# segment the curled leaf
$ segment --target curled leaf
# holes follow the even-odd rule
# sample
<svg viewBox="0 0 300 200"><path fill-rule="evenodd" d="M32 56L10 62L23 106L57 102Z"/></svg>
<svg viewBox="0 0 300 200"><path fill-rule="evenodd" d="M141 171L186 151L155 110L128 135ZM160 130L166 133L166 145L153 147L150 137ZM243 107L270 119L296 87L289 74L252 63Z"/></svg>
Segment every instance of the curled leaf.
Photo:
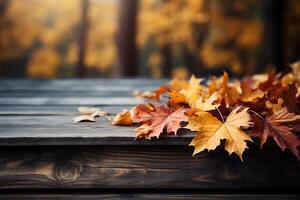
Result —
<svg viewBox="0 0 300 200"><path fill-rule="evenodd" d="M123 111L118 113L114 118L112 121L112 124L115 125L120 125L129 126L133 125L133 121L132 120L130 111L126 110L128 109L123 109Z"/></svg>
<svg viewBox="0 0 300 200"><path fill-rule="evenodd" d="M73 118L73 120L75 123L82 122L95 122L94 116L90 115L80 115L80 116Z"/></svg>

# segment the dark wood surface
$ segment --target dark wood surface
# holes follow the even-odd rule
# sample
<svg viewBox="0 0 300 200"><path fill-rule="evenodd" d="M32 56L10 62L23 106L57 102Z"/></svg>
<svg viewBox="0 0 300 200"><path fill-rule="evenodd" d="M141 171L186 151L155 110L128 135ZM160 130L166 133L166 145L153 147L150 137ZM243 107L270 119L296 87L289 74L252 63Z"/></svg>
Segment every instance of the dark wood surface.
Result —
<svg viewBox="0 0 300 200"><path fill-rule="evenodd" d="M6 200L16 199L17 200L37 200L44 199L55 200L59 199L59 200L63 199L74 200L93 200L97 199L110 200L129 200L133 199L144 200L156 199L165 200L212 200L210 199L217 200L276 200L298 200L300 196L291 194L292 195L284 194L286 195L263 194L250 194L246 195L240 194L214 194L180 193L135 193L108 193L92 194L86 193L88 194L81 194L77 195L71 194L32 194L12 195L10 194L2 195L1 199Z"/></svg>
<svg viewBox="0 0 300 200"><path fill-rule="evenodd" d="M94 123L73 123L72 118L78 115L77 108L81 106L96 106L108 112L112 116L124 108L130 108L138 103L145 103L146 101L133 98L131 94L133 90L152 90L168 80L129 79L117 80L102 79L88 80L74 80L45 81L41 80L0 80L0 193L0 199L38 199L42 198L55 199L158 199L253 199L299 199L298 193L300 188L300 165L296 158L288 151L283 152L271 142L261 150L256 143L250 144L250 150L246 150L243 163L234 155L230 156L221 148L209 153L205 152L193 157L192 152L192 147L187 146L193 137L193 133L183 130L176 136L170 136L152 140L135 140L134 127L113 126L104 118L100 118ZM92 194L90 190L95 191L101 190L103 193ZM276 192L275 196L269 193ZM25 193L17 196L16 193ZM210 194L205 193L210 190Z"/></svg>
<svg viewBox="0 0 300 200"><path fill-rule="evenodd" d="M183 146L81 146L76 148L72 146L16 147L1 148L0 159L0 189L24 188L31 189L44 188L53 189L58 188L63 189L82 188L99 189L103 188L112 189L196 189L203 192L207 189L245 189L258 190L271 189L290 190L299 189L300 181L300 166L297 160L292 158L288 152L282 154L279 149L275 150L271 146L266 148L260 154L258 147L251 146L253 150L245 152L245 159L242 163L237 156L229 156L220 148L216 151L209 153L203 153L193 157L191 147Z"/></svg>

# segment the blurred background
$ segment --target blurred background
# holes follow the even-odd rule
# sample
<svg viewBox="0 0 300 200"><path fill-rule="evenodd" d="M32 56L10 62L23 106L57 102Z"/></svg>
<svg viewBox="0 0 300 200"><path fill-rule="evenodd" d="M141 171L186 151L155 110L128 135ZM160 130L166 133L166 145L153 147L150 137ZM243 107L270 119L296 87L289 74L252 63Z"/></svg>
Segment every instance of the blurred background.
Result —
<svg viewBox="0 0 300 200"><path fill-rule="evenodd" d="M249 74L266 72L274 68L278 70L285 70L288 63L297 61L300 57L300 0L294 0L184 0L0 0L0 78L54 78L139 76L159 78L164 77L185 77L192 73L197 75L218 74L225 70L237 76Z"/></svg>

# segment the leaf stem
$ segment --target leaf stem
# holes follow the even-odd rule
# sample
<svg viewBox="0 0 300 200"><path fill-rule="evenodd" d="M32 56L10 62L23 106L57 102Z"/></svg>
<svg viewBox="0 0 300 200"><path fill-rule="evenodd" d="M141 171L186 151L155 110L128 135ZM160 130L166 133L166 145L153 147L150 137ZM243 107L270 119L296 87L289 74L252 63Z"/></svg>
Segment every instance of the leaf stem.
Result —
<svg viewBox="0 0 300 200"><path fill-rule="evenodd" d="M223 123L225 123L224 119L219 109L216 107L217 110L219 114L222 119Z"/></svg>
<svg viewBox="0 0 300 200"><path fill-rule="evenodd" d="M260 119L265 120L262 116L253 110L248 109L250 110L249 111L253 113L259 117Z"/></svg>

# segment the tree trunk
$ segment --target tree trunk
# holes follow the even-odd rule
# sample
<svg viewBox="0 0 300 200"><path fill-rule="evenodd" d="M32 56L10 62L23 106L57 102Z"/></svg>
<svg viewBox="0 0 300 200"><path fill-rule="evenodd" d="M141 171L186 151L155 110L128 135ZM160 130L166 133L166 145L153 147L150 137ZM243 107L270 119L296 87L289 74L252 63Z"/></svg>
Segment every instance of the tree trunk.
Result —
<svg viewBox="0 0 300 200"><path fill-rule="evenodd" d="M87 37L89 25L88 13L89 7L89 0L81 0L81 19L80 23L79 42L78 60L77 77L84 77L85 75L85 60L87 41Z"/></svg>
<svg viewBox="0 0 300 200"><path fill-rule="evenodd" d="M137 58L136 37L137 27L136 23L138 11L138 0L120 0L120 6L118 23L117 42L119 61L119 68L118 75L125 76L134 76L138 75L138 65Z"/></svg>
<svg viewBox="0 0 300 200"><path fill-rule="evenodd" d="M284 54L283 50L284 18L284 0L265 0L264 3L264 29L263 44L262 49L263 47L261 68L265 68L269 65L275 66L278 71L284 70L283 61Z"/></svg>
<svg viewBox="0 0 300 200"><path fill-rule="evenodd" d="M162 64L162 73L163 77L169 77L171 76L172 64L172 51L171 53L172 48L170 44L168 44L164 45L161 49L162 59L163 57Z"/></svg>

